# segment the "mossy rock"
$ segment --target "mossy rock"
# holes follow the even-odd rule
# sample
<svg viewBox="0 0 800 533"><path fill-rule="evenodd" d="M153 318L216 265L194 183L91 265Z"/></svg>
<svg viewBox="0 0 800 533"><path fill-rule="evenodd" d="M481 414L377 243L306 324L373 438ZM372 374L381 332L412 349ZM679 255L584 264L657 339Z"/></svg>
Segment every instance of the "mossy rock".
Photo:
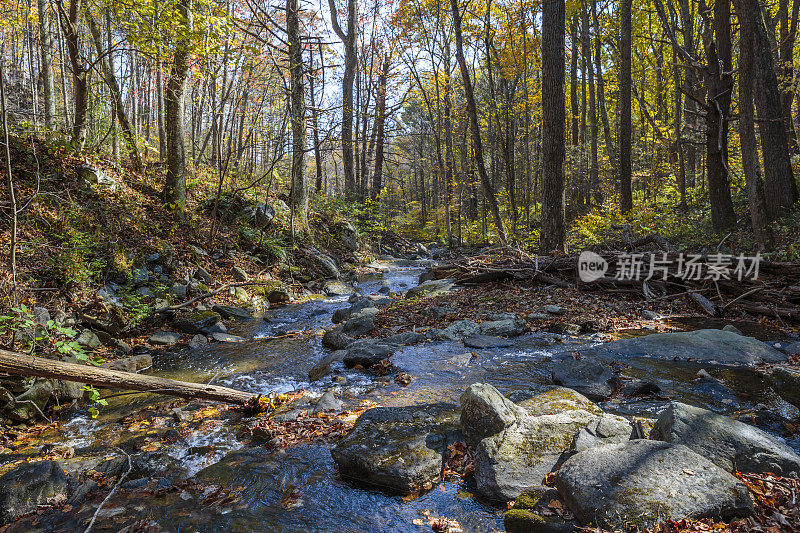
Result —
<svg viewBox="0 0 800 533"><path fill-rule="evenodd" d="M504 513L504 526L507 532L530 532L539 530L545 523L544 518L538 514L528 509L519 509L515 507Z"/></svg>
<svg viewBox="0 0 800 533"><path fill-rule="evenodd" d="M282 281L278 280L268 280L253 286L251 290L253 294L267 299L271 303L282 303L290 301L290 295L288 289Z"/></svg>
<svg viewBox="0 0 800 533"><path fill-rule="evenodd" d="M532 488L524 491L514 500L514 509L534 509L545 493L545 488Z"/></svg>

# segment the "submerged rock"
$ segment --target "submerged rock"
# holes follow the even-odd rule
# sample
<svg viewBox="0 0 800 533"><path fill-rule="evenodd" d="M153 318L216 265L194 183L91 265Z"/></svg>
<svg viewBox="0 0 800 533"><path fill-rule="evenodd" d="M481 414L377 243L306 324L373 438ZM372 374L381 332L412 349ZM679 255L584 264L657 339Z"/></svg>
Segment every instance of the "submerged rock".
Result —
<svg viewBox="0 0 800 533"><path fill-rule="evenodd" d="M787 356L764 342L729 331L710 329L704 329L688 332L676 332L653 334L637 338L623 339L607 343L597 348L597 352L612 354L618 356L647 356L671 360L692 361L715 364L748 365L765 362L781 362L786 360Z"/></svg>
<svg viewBox="0 0 800 533"><path fill-rule="evenodd" d="M458 421L457 406L450 404L428 404L403 407L381 407L370 409L362 414L349 434L345 437L330 451L342 475L370 485L378 486L393 492L408 493L421 489L438 480L443 467L443 456L449 444L458 439Z"/></svg>
<svg viewBox="0 0 800 533"><path fill-rule="evenodd" d="M464 346L472 348L481 349L499 348L513 346L513 341L494 336L490 336L481 334L463 339Z"/></svg>
<svg viewBox="0 0 800 533"><path fill-rule="evenodd" d="M317 381L331 372L330 365L335 362L341 362L347 354L347 350L336 350L320 358L308 373L309 381Z"/></svg>
<svg viewBox="0 0 800 533"><path fill-rule="evenodd" d="M674 402L659 417L650 434L650 439L682 444L703 456L722 468L729 471L737 470L744 472L770 472L780 475L800 474L800 457L781 440L750 425L710 411L678 402Z"/></svg>
<svg viewBox="0 0 800 533"><path fill-rule="evenodd" d="M775 367L765 374L766 379L769 384L781 398L796 407L800 408L800 372L792 368L780 367Z"/></svg>
<svg viewBox="0 0 800 533"><path fill-rule="evenodd" d="M66 496L68 484L66 476L61 466L55 461L47 460L23 464L0 477L0 523L11 522L19 515L35 511L40 504L44 504L62 494Z"/></svg>
<svg viewBox="0 0 800 533"><path fill-rule="evenodd" d="M588 358L579 359L567 358L556 362L552 368L552 378L554 383L576 390L591 400L604 400L612 394L619 380L611 368L594 359Z"/></svg>
<svg viewBox="0 0 800 533"><path fill-rule="evenodd" d="M663 520L679 520L686 517L695 518L710 516L724 518L752 513L752 503L747 489L739 480L685 446L646 440L635 440L622 444L596 447L575 455L563 464L557 473L555 484L568 507L583 523L592 523L613 529L633 527L648 528Z"/></svg>

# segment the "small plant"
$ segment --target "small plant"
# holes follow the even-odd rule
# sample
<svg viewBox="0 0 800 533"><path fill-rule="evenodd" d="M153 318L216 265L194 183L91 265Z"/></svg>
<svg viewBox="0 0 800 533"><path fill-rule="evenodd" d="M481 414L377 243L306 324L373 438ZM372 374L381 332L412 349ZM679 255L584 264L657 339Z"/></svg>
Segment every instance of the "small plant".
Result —
<svg viewBox="0 0 800 533"><path fill-rule="evenodd" d="M21 338L29 353L44 352L57 353L64 357L73 357L80 361L85 361L93 365L99 366L103 361L102 357L89 355L75 340L77 331L69 327L65 327L50 319L43 323L37 320L29 308L23 304L10 310L15 314L7 315L0 315L0 335L12 334L13 338ZM91 385L87 385L83 388L88 394L88 399L95 404L102 406L107 405L107 401L100 398L100 392ZM93 404L89 409L92 418L96 418L100 412Z"/></svg>

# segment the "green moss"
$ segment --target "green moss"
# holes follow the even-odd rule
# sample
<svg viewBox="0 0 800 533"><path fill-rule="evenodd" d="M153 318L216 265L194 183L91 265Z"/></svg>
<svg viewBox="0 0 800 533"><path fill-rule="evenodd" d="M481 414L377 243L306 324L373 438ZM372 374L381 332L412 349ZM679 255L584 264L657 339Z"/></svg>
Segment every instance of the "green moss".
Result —
<svg viewBox="0 0 800 533"><path fill-rule="evenodd" d="M512 508L504 514L504 526L507 532L530 532L535 531L545 524L545 520L539 515L527 509L522 509Z"/></svg>
<svg viewBox="0 0 800 533"><path fill-rule="evenodd" d="M538 488L534 488L526 490L515 499L514 509L532 509L537 505L544 494L544 489Z"/></svg>
<svg viewBox="0 0 800 533"><path fill-rule="evenodd" d="M282 281L278 280L268 280L255 285L252 287L251 292L257 296L268 297L271 293L281 291L282 292L287 291Z"/></svg>
<svg viewBox="0 0 800 533"><path fill-rule="evenodd" d="M199 322L204 321L208 319L214 318L221 321L221 316L217 312L209 310L204 311L197 311L191 314L188 318L189 321L194 322Z"/></svg>

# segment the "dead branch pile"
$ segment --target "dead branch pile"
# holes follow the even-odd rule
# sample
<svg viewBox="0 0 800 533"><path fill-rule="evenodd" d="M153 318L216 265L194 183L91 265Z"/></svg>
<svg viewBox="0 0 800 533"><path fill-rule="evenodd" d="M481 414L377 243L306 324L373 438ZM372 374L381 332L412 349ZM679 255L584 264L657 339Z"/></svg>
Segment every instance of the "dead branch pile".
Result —
<svg viewBox="0 0 800 533"><path fill-rule="evenodd" d="M719 317L743 312L800 324L800 263L766 261L759 256L734 256L716 253L702 254L680 254L660 236L652 235L629 243L626 251L605 251L588 258L577 253L554 256L529 256L512 250L499 254L495 251L486 254L462 258L435 267L432 272L437 279L452 277L460 284L473 285L503 280L537 283L586 291L604 291L635 295L650 300L686 297L710 316ZM579 263L588 272L587 260L605 273L589 282L584 280L593 276L579 275ZM640 246L655 245L660 251L636 251Z"/></svg>

